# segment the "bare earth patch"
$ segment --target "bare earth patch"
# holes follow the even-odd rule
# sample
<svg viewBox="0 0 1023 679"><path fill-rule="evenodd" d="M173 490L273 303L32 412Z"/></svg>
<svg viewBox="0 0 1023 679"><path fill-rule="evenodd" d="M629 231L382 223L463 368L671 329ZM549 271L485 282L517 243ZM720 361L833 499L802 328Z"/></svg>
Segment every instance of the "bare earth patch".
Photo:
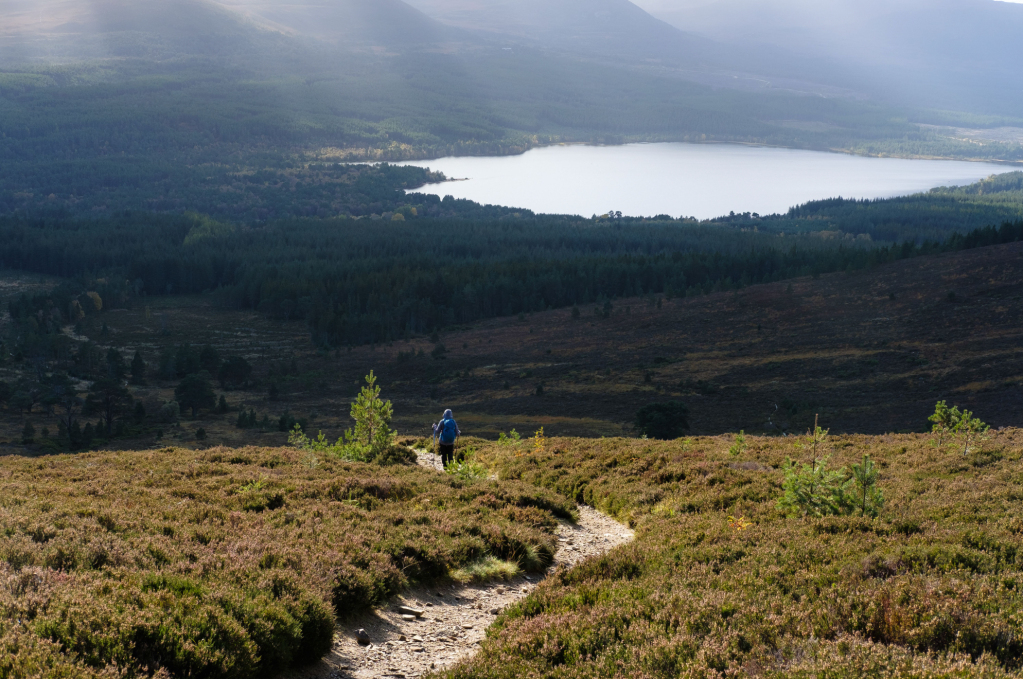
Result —
<svg viewBox="0 0 1023 679"><path fill-rule="evenodd" d="M451 666L474 655L496 615L511 604L528 595L545 576L541 575L516 576L510 580L468 585L449 584L415 588L396 598L388 607L343 622L339 627L331 653L318 664L304 671L290 674L289 679L332 679L411 678ZM588 557L601 555L634 539L633 531L591 507L579 506L579 524L561 521L558 530L559 547L548 573L573 566ZM420 465L439 469L439 459L420 451ZM361 628L369 635L369 645L360 645L356 634Z"/></svg>

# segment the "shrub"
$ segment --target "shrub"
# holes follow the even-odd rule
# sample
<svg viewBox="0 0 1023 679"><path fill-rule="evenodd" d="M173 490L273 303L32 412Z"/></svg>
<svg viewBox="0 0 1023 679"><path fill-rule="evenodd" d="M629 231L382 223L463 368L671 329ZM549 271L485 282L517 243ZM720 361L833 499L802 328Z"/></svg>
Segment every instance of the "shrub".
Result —
<svg viewBox="0 0 1023 679"><path fill-rule="evenodd" d="M941 446L945 436L952 435L960 439L963 444L963 456L968 455L971 445L982 438L989 431L990 427L979 419L974 417L973 412L966 410L961 410L956 406L948 407L945 401L939 401L936 405L935 412L928 420L933 423L932 432L939 434L938 446Z"/></svg>
<svg viewBox="0 0 1023 679"><path fill-rule="evenodd" d="M681 402L672 400L667 402L651 404L644 407L637 412L635 419L636 430L641 434L650 438L668 440L679 438L689 429L688 414L688 408Z"/></svg>
<svg viewBox="0 0 1023 679"><path fill-rule="evenodd" d="M242 388L247 386L252 373L252 367L247 360L239 356L233 356L226 360L220 367L216 374L223 388Z"/></svg>
<svg viewBox="0 0 1023 679"><path fill-rule="evenodd" d="M812 464L799 464L789 459L784 468L783 495L778 501L778 508L791 516L820 517L842 513L847 505L846 496L849 484L844 471L833 471L828 469L829 459L825 458L815 459Z"/></svg>
<svg viewBox="0 0 1023 679"><path fill-rule="evenodd" d="M514 428L507 434L500 432L498 442L503 445L510 445L517 442L521 440L521 436Z"/></svg>
<svg viewBox="0 0 1023 679"><path fill-rule="evenodd" d="M471 460L461 460L448 465L445 472L465 482L473 482L488 478L488 471L480 464L470 459Z"/></svg>
<svg viewBox="0 0 1023 679"><path fill-rule="evenodd" d="M176 423L180 419L181 407L177 401L170 401L163 404L161 407L158 415L160 422L167 423Z"/></svg>
<svg viewBox="0 0 1023 679"><path fill-rule="evenodd" d="M175 389L175 399L183 411L189 410L194 418L201 409L213 410L216 405L216 396L208 379L199 374L190 374L185 377Z"/></svg>
<svg viewBox="0 0 1023 679"><path fill-rule="evenodd" d="M729 449L729 453L735 457L743 455L746 451L747 445L744 431L741 431L736 435L734 444Z"/></svg>

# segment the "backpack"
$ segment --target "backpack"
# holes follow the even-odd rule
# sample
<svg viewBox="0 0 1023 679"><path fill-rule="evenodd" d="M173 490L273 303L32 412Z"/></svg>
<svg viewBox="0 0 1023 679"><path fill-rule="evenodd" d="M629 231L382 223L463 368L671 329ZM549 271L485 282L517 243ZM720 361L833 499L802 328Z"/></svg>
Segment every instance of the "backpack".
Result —
<svg viewBox="0 0 1023 679"><path fill-rule="evenodd" d="M439 438L440 442L446 445L454 443L457 437L458 429L455 420L451 419L445 419L440 422L439 429Z"/></svg>

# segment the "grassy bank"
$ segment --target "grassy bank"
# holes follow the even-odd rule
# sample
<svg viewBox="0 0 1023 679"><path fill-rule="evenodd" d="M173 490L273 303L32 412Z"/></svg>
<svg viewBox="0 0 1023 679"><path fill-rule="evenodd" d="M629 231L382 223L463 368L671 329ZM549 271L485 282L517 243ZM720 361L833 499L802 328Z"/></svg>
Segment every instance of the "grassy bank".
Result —
<svg viewBox="0 0 1023 679"><path fill-rule="evenodd" d="M886 499L878 519L853 515L792 519L778 509L786 458L809 461L809 454L790 438L747 438L743 447L732 436L671 441L549 439L539 451L534 440L486 447L478 456L504 479L532 482L612 513L637 527L637 542L547 580L535 593L500 619L476 660L449 673L449 677L714 677L730 675L843 677L848 676L1015 676L1020 667L1023 566L1020 462L1023 431L1009 430L993 435L968 455L947 442L940 448L928 435L846 436L830 441L831 468L848 467L870 453L880 470L880 487Z"/></svg>
<svg viewBox="0 0 1023 679"><path fill-rule="evenodd" d="M171 449L39 458L0 457L0 677L75 677L124 676L257 677L319 658L332 644L335 619L382 601L412 581L430 581L495 557L526 569L542 567L554 553L553 515L570 516L572 503L520 483L466 482L415 467L384 467L338 461L288 449L247 448L199 451Z"/></svg>

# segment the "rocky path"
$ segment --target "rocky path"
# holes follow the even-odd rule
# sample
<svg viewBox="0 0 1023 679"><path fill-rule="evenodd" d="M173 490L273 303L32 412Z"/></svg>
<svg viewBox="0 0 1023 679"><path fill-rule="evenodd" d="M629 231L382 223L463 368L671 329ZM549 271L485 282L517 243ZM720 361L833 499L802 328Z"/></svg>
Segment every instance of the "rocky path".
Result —
<svg viewBox="0 0 1023 679"><path fill-rule="evenodd" d="M288 675L294 679L409 679L450 666L474 654L495 616L507 606L524 597L543 579L544 574L519 576L511 580L469 585L443 585L411 589L395 599L387 607L345 622L338 630L332 651L323 661L306 671ZM633 539L631 530L590 507L580 506L578 524L561 521L557 531L559 547L549 572L572 566L585 558L602 554ZM420 465L439 468L439 463L426 453L420 453ZM358 630L364 630L366 636L360 644Z"/></svg>

